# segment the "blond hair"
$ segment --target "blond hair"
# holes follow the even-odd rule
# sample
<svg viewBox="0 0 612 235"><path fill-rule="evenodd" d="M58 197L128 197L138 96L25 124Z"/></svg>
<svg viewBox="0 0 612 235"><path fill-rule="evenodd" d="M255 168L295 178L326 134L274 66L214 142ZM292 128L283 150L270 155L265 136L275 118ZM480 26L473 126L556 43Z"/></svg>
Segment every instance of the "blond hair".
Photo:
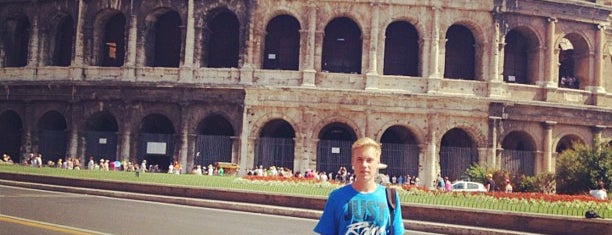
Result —
<svg viewBox="0 0 612 235"><path fill-rule="evenodd" d="M363 137L358 139L352 144L352 146L351 150L353 151L356 149L364 147L373 147L378 155L380 156L381 152L381 145L377 142L371 138L367 137Z"/></svg>

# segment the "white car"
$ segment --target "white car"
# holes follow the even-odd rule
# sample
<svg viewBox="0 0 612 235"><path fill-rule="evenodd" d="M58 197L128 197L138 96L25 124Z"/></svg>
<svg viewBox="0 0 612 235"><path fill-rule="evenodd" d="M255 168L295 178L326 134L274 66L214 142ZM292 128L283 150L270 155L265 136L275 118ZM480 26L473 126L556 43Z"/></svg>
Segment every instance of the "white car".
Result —
<svg viewBox="0 0 612 235"><path fill-rule="evenodd" d="M487 192L486 188L485 187L482 183L463 181L457 181L452 184L451 191L456 192Z"/></svg>

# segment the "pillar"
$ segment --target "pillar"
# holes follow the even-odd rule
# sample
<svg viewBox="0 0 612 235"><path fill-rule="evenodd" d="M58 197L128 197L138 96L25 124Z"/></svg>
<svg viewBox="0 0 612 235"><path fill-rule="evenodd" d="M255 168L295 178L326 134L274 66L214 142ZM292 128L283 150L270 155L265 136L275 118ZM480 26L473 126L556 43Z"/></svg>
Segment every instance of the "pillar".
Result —
<svg viewBox="0 0 612 235"><path fill-rule="evenodd" d="M554 173L553 163L552 160L553 148L552 143L553 145L552 136L553 127L558 123L554 121L546 121L541 124L543 124L544 132L543 147L544 149L542 163L542 171L546 173Z"/></svg>
<svg viewBox="0 0 612 235"><path fill-rule="evenodd" d="M184 166L183 170L189 173L189 169L187 165L188 148L189 126L189 117L190 111L189 104L181 104L180 108L181 116L181 120L180 141L180 145L178 153L178 160L182 167ZM188 164L191 166L194 163L192 162ZM185 173L184 171L180 173Z"/></svg>
<svg viewBox="0 0 612 235"><path fill-rule="evenodd" d="M33 17L33 21L31 27L32 31L31 32L29 45L28 60L27 66L30 67L38 67L39 55L39 42L40 38L39 31L39 25L38 23L39 19L38 15L37 15ZM35 2L34 7L37 7L37 4Z"/></svg>
<svg viewBox="0 0 612 235"><path fill-rule="evenodd" d="M555 58L555 37L556 23L558 22L556 18L547 18L546 39L546 43L545 41L546 47L545 58L547 58L545 61L545 78L546 80L544 85L547 87L557 87L557 79L554 72L558 67L556 62L558 62L558 58Z"/></svg>
<svg viewBox="0 0 612 235"><path fill-rule="evenodd" d="M126 60L123 66L124 70L123 74L124 78L132 81L135 80L135 72L137 53L137 43L138 39L137 36L138 28L138 24L137 15L133 13L130 17L128 32L127 48L126 53Z"/></svg>
<svg viewBox="0 0 612 235"><path fill-rule="evenodd" d="M603 82L604 78L603 73L604 51L604 46L606 42L605 33L606 28L605 25L599 24L596 28L595 46L594 71L593 82L591 90L597 93L606 93L605 89L603 86Z"/></svg>
<svg viewBox="0 0 612 235"><path fill-rule="evenodd" d="M314 65L315 58L316 32L317 13L316 2L314 1L308 1L308 10L307 27L305 43L305 53L304 60L302 86L313 87L315 86L315 77L316 73Z"/></svg>
<svg viewBox="0 0 612 235"><path fill-rule="evenodd" d="M487 156L489 160L487 161L490 162L490 166L492 166L496 169L500 169L501 167L501 162L498 161L498 150L500 146L499 147L498 132L498 125L502 125L501 124L502 117L493 116L489 116L490 123L491 139L491 147L487 155Z"/></svg>
<svg viewBox="0 0 612 235"><path fill-rule="evenodd" d="M195 35L194 4L194 0L188 0L186 29L185 36L184 55L183 53L184 58L180 70L179 79L182 81L193 81L193 65L194 61L195 39Z"/></svg>
<svg viewBox="0 0 612 235"><path fill-rule="evenodd" d="M76 31L74 45L74 55L71 62L71 78L74 80L81 80L83 77L84 52L85 48L84 41L84 31L85 29L84 24L85 4L85 0L78 0L78 10L75 29Z"/></svg>
<svg viewBox="0 0 612 235"><path fill-rule="evenodd" d="M368 64L369 70L366 75L366 90L378 89L378 82L379 74L377 70L378 41L379 35L380 8L380 4L376 3L371 4L372 11L371 24L369 50L369 57Z"/></svg>
<svg viewBox="0 0 612 235"><path fill-rule="evenodd" d="M440 47L441 47L440 43L441 39L440 30L440 7L432 7L433 15L432 36L431 34L432 39L429 54L430 54L429 75L427 83L427 93L436 93L440 88L440 84L442 76L440 72L441 68L440 67Z"/></svg>

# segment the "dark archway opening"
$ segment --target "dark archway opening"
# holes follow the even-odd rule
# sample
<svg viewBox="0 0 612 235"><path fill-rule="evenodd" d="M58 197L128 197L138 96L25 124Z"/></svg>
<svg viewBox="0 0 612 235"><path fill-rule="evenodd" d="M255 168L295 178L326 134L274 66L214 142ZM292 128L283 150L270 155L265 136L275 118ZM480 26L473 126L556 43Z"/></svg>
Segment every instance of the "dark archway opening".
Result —
<svg viewBox="0 0 612 235"><path fill-rule="evenodd" d="M293 170L294 166L295 132L292 126L287 122L281 119L277 119L268 122L262 129L258 138L256 141L256 152L254 164L254 168L261 166L267 168L271 166L287 168Z"/></svg>
<svg viewBox="0 0 612 235"><path fill-rule="evenodd" d="M168 170L170 164L179 159L174 159L175 130L173 124L168 118L160 114L152 114L145 117L141 123L138 150L138 164L142 162L143 159L147 161L147 165L157 165L160 170Z"/></svg>
<svg viewBox="0 0 612 235"><path fill-rule="evenodd" d="M440 150L440 162L441 176L447 176L453 181L463 179L465 171L468 167L478 161L478 153L475 145L471 137L464 131L457 128L455 128L448 131L442 138Z"/></svg>
<svg viewBox="0 0 612 235"><path fill-rule="evenodd" d="M415 76L419 75L418 69L419 65L419 36L415 27L407 22L394 22L388 26L385 36L385 47L384 70L384 75L392 75Z"/></svg>
<svg viewBox="0 0 612 235"><path fill-rule="evenodd" d="M196 151L194 159L194 165L200 165L204 167L210 165L214 165L218 162L232 162L232 155L233 141L232 139L235 135L233 127L229 121L221 115L214 114L207 117L202 121L199 124L197 128L196 147Z"/></svg>
<svg viewBox="0 0 612 235"><path fill-rule="evenodd" d="M299 70L300 28L299 22L294 17L287 15L281 15L272 19L269 23L266 29L265 45L263 63L263 68L266 69L293 70Z"/></svg>
<svg viewBox="0 0 612 235"><path fill-rule="evenodd" d="M466 27L459 25L453 25L448 30L446 34L446 45L445 65L444 77L447 78L471 80L474 80L475 76L475 40L471 31Z"/></svg>
<svg viewBox="0 0 612 235"><path fill-rule="evenodd" d="M323 71L339 73L346 73L361 74L362 53L362 36L359 28L354 21L345 17L333 19L325 28L325 35L323 41L322 63L321 67Z"/></svg>

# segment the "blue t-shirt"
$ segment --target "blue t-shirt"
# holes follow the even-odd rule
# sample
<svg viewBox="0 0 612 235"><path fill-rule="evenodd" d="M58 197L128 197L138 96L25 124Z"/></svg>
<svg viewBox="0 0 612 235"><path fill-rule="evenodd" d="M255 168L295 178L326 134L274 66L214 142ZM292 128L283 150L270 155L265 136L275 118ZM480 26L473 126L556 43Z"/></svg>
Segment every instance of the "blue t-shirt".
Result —
<svg viewBox="0 0 612 235"><path fill-rule="evenodd" d="M354 190L350 184L348 184L331 192L326 203L323 213L318 223L314 229L314 232L325 235L356 234L376 234L385 235L389 234L390 215L386 197L386 189L381 185L377 185L376 191L369 193L361 193ZM393 234L404 234L404 230L399 202L399 197L396 193L396 207L394 212Z"/></svg>

